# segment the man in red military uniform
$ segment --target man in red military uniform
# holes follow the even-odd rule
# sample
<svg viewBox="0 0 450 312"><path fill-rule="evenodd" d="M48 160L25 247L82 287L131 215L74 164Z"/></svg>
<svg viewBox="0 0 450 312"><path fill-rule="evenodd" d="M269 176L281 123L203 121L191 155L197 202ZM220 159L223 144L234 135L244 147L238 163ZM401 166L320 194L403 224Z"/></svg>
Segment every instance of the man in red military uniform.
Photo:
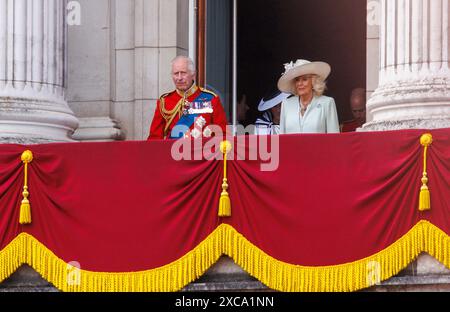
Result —
<svg viewBox="0 0 450 312"><path fill-rule="evenodd" d="M161 96L157 103L154 116L151 125L148 139L176 139L184 137L211 137L217 128L225 134L227 122L225 112L218 96L211 91L198 87L195 83L195 70L193 61L189 58L185 56L178 56L172 62L172 77L176 90Z"/></svg>
<svg viewBox="0 0 450 312"><path fill-rule="evenodd" d="M350 98L350 105L351 109L354 119L346 121L341 125L341 132L349 132L356 131L356 129L361 127L366 121L366 93L365 89L361 88L353 89Z"/></svg>

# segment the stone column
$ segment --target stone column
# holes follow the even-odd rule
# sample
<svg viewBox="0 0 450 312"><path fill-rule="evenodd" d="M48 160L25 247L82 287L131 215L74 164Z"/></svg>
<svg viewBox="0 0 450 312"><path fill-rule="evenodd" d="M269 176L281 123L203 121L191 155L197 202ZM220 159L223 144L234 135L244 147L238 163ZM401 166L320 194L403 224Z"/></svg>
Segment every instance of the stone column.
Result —
<svg viewBox="0 0 450 312"><path fill-rule="evenodd" d="M365 131L413 128L435 128L450 127L450 82L449 59L449 0L381 0L380 53L379 85L367 104L367 123L364 127Z"/></svg>
<svg viewBox="0 0 450 312"><path fill-rule="evenodd" d="M65 101L66 70L66 12L65 7L66 1L58 0L0 0L0 142L32 143L62 141L71 141L71 135L78 125L78 121L75 117Z"/></svg>

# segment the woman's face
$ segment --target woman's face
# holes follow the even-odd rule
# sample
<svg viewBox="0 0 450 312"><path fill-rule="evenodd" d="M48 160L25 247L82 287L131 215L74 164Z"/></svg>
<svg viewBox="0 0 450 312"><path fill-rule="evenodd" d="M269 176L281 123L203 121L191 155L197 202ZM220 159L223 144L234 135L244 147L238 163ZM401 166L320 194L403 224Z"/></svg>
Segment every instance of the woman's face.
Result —
<svg viewBox="0 0 450 312"><path fill-rule="evenodd" d="M281 112L281 102L275 106L271 108L271 112L273 116L274 119L279 119Z"/></svg>
<svg viewBox="0 0 450 312"><path fill-rule="evenodd" d="M311 95L313 92L313 76L311 75L303 75L305 76L300 76L295 79L295 86L297 93L298 96L302 96Z"/></svg>

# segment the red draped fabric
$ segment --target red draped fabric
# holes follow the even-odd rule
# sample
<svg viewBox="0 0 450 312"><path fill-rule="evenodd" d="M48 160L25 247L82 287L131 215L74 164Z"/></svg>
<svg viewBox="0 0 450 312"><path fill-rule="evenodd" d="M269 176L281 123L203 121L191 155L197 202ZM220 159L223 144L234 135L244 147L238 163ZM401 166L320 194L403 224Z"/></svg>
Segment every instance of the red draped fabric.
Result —
<svg viewBox="0 0 450 312"><path fill-rule="evenodd" d="M278 170L265 172L260 170L260 161L232 161L229 170L230 192L233 214L227 222L254 244L276 259L293 264L312 266L334 265L354 261L371 255L387 247L405 234L421 219L428 220L450 235L450 207L448 202L450 187L450 132L446 130L432 132L435 139L429 151L428 173L432 210L419 213L418 202L423 166L423 148L418 141L423 131L405 131L316 135L280 135L280 159Z"/></svg>
<svg viewBox="0 0 450 312"><path fill-rule="evenodd" d="M84 270L99 272L132 272L157 268L177 260L197 246L222 223L229 224L257 247L279 261L306 266L327 266L355 261L374 254L388 247L404 235L421 220L427 220L450 236L450 129L431 131L434 141L428 151L428 173L432 207L430 211L418 212L418 202L423 166L423 148L418 141L424 131L414 130L386 132L315 135L279 135L279 161L277 171L260 171L264 159L228 160L228 180L232 211L231 218L218 218L217 213L223 175L222 160L174 160L171 156L172 141L56 144L24 146L18 145L0 145L0 252L22 231L30 234L65 262L78 261ZM23 167L19 157L25 149L30 149L35 157L29 167L29 186L32 220L31 225L20 225L18 221L23 184ZM248 155L256 151L248 142L256 137L235 140L234 156L243 151ZM277 154L274 147L272 157Z"/></svg>
<svg viewBox="0 0 450 312"><path fill-rule="evenodd" d="M27 146L35 154L29 170L29 193L33 220L31 225L20 226L18 222L23 180L23 169L20 163L20 156L25 147L17 145L0 145L1 178L0 199L0 251L19 233L25 231L33 236L66 262L78 261L82 269L109 272L125 272L152 269L176 260L194 248L218 226L216 207L220 196L221 162L203 161L174 161L170 156L171 145L161 141L149 142L98 143L76 144L55 144Z"/></svg>

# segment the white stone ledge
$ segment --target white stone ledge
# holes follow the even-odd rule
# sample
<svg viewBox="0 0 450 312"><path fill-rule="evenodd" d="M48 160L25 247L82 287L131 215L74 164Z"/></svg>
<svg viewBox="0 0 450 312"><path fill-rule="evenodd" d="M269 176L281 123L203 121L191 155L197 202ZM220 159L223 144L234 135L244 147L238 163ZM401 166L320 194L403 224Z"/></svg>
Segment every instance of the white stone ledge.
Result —
<svg viewBox="0 0 450 312"><path fill-rule="evenodd" d="M358 131L389 131L393 130L416 129L433 129L450 128L450 117L446 119L442 118L416 119L396 120L375 121L364 124L363 127L358 129Z"/></svg>
<svg viewBox="0 0 450 312"><path fill-rule="evenodd" d="M118 122L108 117L91 117L87 118L80 118L80 122L79 127L74 133L73 138L78 141L115 141L124 139L124 134Z"/></svg>

